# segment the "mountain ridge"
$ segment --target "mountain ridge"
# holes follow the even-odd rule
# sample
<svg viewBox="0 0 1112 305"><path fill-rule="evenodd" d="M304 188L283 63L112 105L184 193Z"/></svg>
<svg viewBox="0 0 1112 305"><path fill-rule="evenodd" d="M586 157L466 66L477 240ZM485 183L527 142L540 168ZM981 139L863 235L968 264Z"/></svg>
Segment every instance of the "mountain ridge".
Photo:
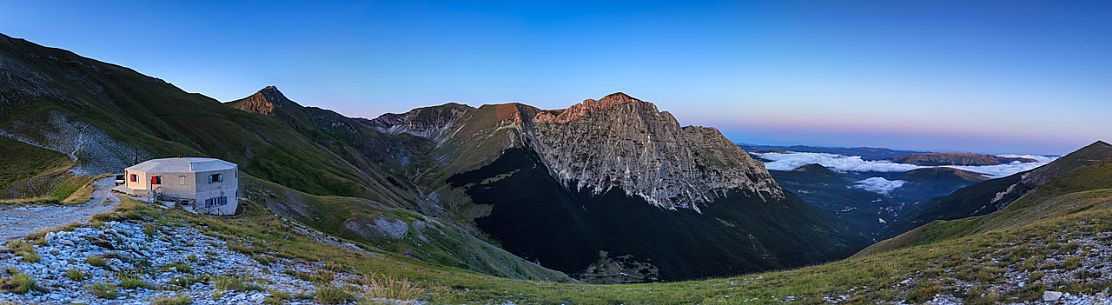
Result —
<svg viewBox="0 0 1112 305"><path fill-rule="evenodd" d="M914 244L919 244L938 241L936 239L919 237L924 231L943 230L952 223L959 223L972 219L984 219L999 211L1021 209L1009 207L1014 203L1021 201L1031 202L1046 199L1032 194L1038 191L1045 191L1057 187L1051 182L1066 179L1094 166L1112 164L1112 146L1102 141L1096 141L1050 163L1029 171L1018 173L1010 176L988 180L966 187L946 196L938 198L922 205L923 209L909 212L903 226L894 228L896 232L905 232L893 238L871 246L862 250L861 254L875 253ZM946 234L957 234L952 231Z"/></svg>

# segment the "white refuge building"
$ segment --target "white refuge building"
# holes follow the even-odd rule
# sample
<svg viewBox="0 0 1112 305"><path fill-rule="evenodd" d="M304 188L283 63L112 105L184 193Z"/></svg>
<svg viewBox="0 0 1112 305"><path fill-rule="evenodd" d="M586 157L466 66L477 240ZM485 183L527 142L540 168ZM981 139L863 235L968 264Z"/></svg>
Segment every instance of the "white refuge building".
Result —
<svg viewBox="0 0 1112 305"><path fill-rule="evenodd" d="M127 168L124 172L125 183L114 189L133 196L148 197L156 200L175 201L186 209L196 213L223 215L233 215L237 209L238 183L238 172L236 164L217 159L207 158L174 158L152 159Z"/></svg>

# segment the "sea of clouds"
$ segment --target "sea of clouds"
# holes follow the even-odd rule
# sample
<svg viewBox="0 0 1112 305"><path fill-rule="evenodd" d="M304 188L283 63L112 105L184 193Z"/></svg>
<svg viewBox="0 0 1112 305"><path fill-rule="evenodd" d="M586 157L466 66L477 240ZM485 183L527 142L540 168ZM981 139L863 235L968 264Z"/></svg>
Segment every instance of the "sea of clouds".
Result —
<svg viewBox="0 0 1112 305"><path fill-rule="evenodd" d="M753 153L758 157L771 161L765 163L767 169L784 171L793 170L807 164L819 164L843 172L903 172L921 168L938 167L936 166L923 166L890 162L885 160L869 161L857 156L848 156L836 154L800 152L788 152L786 153ZM1003 157L1022 157L1037 160L1029 163L1017 162L1006 164L983 166L942 166L980 173L992 178L1003 177L1035 168L1053 161L1055 157L1032 155L999 155Z"/></svg>
<svg viewBox="0 0 1112 305"><path fill-rule="evenodd" d="M864 189L863 190L880 194L887 195L894 190L904 185L907 181L899 180L889 180L882 177L872 177L857 182L852 186L855 188Z"/></svg>

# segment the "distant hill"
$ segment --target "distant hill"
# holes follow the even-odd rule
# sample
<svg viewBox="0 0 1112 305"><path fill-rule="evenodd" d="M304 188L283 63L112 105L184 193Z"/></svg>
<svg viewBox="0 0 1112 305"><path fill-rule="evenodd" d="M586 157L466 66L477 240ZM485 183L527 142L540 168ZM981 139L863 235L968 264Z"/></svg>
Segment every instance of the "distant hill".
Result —
<svg viewBox="0 0 1112 305"><path fill-rule="evenodd" d="M1004 157L992 155L967 153L947 152L932 152L930 153L915 153L897 156L890 159L892 162L925 166L941 166L948 165L971 166L980 166L1006 164L1014 162L1022 162L1026 163L1038 161L1034 159L1019 157Z"/></svg>
<svg viewBox="0 0 1112 305"><path fill-rule="evenodd" d="M919 245L959 237L1008 225L1017 225L1024 221L1032 221L1065 213L1075 212L1079 206L1087 207L1088 201L1071 202L1073 197L1057 197L1079 192L1103 189L1112 189L1112 145L1098 141L1036 169L1002 178L988 180L959 190L948 196L942 197L922 205L922 210L909 211L903 225L914 229L889 240L874 245L861 252L865 254L914 245ZM904 230L897 227L896 232Z"/></svg>

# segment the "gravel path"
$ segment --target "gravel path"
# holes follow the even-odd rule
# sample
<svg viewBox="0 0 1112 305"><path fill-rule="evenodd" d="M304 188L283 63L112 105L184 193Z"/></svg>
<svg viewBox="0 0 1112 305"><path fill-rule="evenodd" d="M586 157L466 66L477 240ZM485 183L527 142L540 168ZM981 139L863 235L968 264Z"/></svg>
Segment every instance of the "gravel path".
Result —
<svg viewBox="0 0 1112 305"><path fill-rule="evenodd" d="M106 177L93 182L94 186L93 198L84 204L74 205L32 205L0 206L0 240L7 240L25 236L30 233L37 232L42 230L64 226L74 222L86 223L92 215L112 210L120 203L120 199L111 193L111 189L114 185L113 177Z"/></svg>

